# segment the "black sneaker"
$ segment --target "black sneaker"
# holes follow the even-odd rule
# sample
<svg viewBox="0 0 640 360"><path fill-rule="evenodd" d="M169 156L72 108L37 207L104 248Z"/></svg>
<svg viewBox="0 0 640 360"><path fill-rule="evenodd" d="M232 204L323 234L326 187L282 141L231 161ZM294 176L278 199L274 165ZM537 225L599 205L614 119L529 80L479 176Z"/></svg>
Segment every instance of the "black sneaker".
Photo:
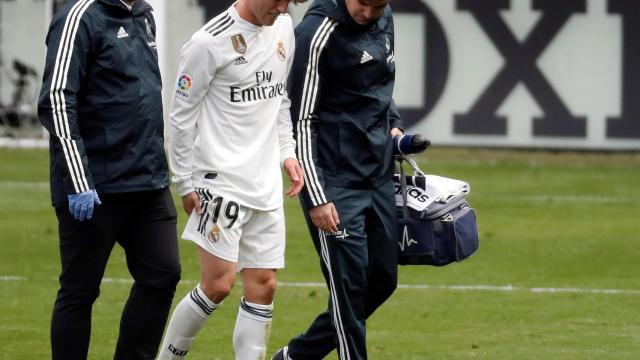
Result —
<svg viewBox="0 0 640 360"><path fill-rule="evenodd" d="M286 346L277 351L272 357L271 360L290 360L290 359L288 355L288 347Z"/></svg>

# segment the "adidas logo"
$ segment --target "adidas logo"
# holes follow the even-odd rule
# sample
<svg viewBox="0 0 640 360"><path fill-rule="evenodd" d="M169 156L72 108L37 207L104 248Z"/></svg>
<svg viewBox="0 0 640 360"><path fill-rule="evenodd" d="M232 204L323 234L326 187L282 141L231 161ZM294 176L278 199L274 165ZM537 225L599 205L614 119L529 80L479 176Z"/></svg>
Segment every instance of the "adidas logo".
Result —
<svg viewBox="0 0 640 360"><path fill-rule="evenodd" d="M373 60L373 57L365 50L362 55L360 62L360 64L363 64L372 60Z"/></svg>
<svg viewBox="0 0 640 360"><path fill-rule="evenodd" d="M118 31L117 36L118 39L125 38L125 37L129 37L129 34L125 31L123 27L121 26Z"/></svg>
<svg viewBox="0 0 640 360"><path fill-rule="evenodd" d="M248 64L248 62L242 55L234 60L234 65L239 65Z"/></svg>

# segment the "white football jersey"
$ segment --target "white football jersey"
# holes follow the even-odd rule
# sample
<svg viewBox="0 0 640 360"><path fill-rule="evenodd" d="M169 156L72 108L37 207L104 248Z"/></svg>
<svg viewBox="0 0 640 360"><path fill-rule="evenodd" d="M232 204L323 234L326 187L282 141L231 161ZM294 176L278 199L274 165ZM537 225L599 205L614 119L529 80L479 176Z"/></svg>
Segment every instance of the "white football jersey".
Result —
<svg viewBox="0 0 640 360"><path fill-rule="evenodd" d="M282 162L288 158L295 158L295 142L293 138L288 98L285 84L294 53L294 36L291 18L287 14L279 16L272 26L256 26L240 18L233 5L194 34L181 50L181 59L170 114L169 138L171 167L174 173L173 180L181 196L201 187L210 189L226 198L232 199L248 207L260 210L271 210L281 206L283 195L281 169Z"/></svg>

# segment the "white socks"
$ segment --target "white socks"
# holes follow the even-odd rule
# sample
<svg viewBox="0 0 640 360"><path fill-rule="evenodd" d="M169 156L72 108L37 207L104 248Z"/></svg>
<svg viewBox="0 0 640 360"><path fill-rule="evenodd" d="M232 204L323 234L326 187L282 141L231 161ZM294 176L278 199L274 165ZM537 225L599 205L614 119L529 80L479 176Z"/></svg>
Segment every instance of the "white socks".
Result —
<svg viewBox="0 0 640 360"><path fill-rule="evenodd" d="M219 305L212 302L207 298L198 285L190 293L185 296L175 308L173 313L159 354L157 360L174 360L183 359L187 354L196 336L205 324L209 316Z"/></svg>
<svg viewBox="0 0 640 360"><path fill-rule="evenodd" d="M184 359L190 349L195 337L204 326L209 316L219 305L214 303L207 298L198 285L190 293L185 296L175 308L170 320L157 360L179 360ZM266 358L267 343L270 335L273 309L273 304L263 305L248 302L242 297L233 334L233 346L237 360L257 360Z"/></svg>
<svg viewBox="0 0 640 360"><path fill-rule="evenodd" d="M273 309L273 304L263 305L248 302L242 297L233 334L233 342L235 354L237 360L253 360L264 359L266 355L267 344L270 334Z"/></svg>

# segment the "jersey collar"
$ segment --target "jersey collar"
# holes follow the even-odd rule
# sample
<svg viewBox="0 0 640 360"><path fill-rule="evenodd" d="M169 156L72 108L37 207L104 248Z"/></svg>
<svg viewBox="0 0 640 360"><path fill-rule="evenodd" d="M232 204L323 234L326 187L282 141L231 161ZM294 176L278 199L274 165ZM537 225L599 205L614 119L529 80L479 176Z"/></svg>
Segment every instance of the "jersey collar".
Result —
<svg viewBox="0 0 640 360"><path fill-rule="evenodd" d="M261 31L264 27L265 26L259 26L249 22L241 18L236 9L235 6L236 2L230 6L228 11L230 15L237 25L245 30L253 32L257 32Z"/></svg>

